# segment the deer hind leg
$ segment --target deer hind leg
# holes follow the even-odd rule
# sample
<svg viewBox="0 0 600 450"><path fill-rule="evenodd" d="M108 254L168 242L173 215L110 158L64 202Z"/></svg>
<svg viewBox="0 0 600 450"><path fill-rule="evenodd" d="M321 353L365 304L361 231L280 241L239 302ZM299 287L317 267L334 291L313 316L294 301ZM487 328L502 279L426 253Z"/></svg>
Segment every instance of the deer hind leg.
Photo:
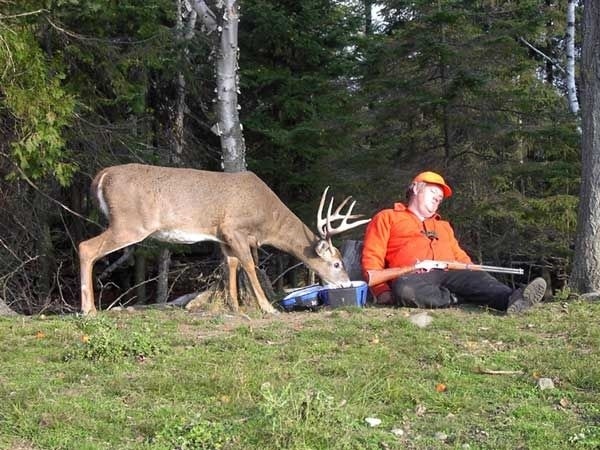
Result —
<svg viewBox="0 0 600 450"><path fill-rule="evenodd" d="M247 241L242 235L235 233L229 235L225 235L224 240L228 247L226 250L226 255L234 255L240 262L250 281L252 289L260 307L264 312L271 313L277 313L276 309L271 304L265 294L261 286L255 271L255 265L250 246Z"/></svg>
<svg viewBox="0 0 600 450"><path fill-rule="evenodd" d="M94 286L92 273L94 264L97 260L106 255L129 245L143 240L146 236L135 235L131 233L117 233L113 230L109 228L99 235L88 240L84 241L79 244L80 273L81 281L81 309L84 315L92 315L96 313L96 309L94 301Z"/></svg>

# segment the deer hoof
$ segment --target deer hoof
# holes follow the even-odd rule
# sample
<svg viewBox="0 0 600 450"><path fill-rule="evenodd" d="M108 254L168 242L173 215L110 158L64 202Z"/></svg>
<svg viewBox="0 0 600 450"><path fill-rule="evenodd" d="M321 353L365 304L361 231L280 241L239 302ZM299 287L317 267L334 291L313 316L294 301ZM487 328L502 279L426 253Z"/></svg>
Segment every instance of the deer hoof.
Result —
<svg viewBox="0 0 600 450"><path fill-rule="evenodd" d="M263 308L263 312L267 314L278 315L280 314L280 311L279 311L270 305L268 306L270 307Z"/></svg>
<svg viewBox="0 0 600 450"><path fill-rule="evenodd" d="M90 308L92 309L83 310L82 312L83 316L88 317L93 317L97 316L97 309L95 308Z"/></svg>

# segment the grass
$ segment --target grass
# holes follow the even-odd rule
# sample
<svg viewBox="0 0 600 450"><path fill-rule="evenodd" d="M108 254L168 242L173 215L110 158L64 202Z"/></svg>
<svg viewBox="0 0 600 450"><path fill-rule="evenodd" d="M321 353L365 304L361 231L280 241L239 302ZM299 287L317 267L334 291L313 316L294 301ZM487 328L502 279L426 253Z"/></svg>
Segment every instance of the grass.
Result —
<svg viewBox="0 0 600 450"><path fill-rule="evenodd" d="M103 313L93 320L74 316L0 318L0 449L182 449L590 449L600 447L600 302L546 303L525 315L506 317L474 308L430 311L433 321L428 328L418 328L407 320L414 310L368 308L285 314L269 318L225 315L195 315L181 310L153 310ZM538 378L551 378L555 388L543 390L538 387ZM381 419L380 426L370 427L365 418Z"/></svg>

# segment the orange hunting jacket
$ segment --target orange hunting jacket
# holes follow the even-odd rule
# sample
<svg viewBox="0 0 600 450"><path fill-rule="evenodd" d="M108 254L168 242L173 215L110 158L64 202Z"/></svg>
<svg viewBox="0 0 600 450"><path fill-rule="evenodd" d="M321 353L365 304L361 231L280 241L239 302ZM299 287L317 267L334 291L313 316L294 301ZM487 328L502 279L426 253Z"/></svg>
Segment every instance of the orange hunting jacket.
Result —
<svg viewBox="0 0 600 450"><path fill-rule="evenodd" d="M411 266L420 260L429 260L452 261L471 263L471 259L460 246L449 223L441 219L438 214L421 222L403 203L395 203L393 209L385 209L376 214L366 228L361 261L362 265L363 276L367 279L366 270ZM386 283L370 288L375 296L390 290L390 286Z"/></svg>

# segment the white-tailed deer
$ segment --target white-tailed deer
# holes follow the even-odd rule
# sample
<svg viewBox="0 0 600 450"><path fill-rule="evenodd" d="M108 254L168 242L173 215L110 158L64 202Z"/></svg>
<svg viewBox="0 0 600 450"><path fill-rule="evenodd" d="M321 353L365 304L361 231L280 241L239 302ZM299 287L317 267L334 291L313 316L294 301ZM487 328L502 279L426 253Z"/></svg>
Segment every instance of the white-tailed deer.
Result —
<svg viewBox="0 0 600 450"><path fill-rule="evenodd" d="M81 309L84 314L95 313L94 288L92 277L93 265L99 258L149 237L163 241L189 244L207 240L218 241L225 256L229 272L229 292L234 310L238 304L236 271L240 262L248 277L262 311L275 312L259 284L251 249L267 244L293 255L314 270L325 282L338 285L350 281L343 264L341 254L331 243L331 236L366 223L371 219L347 223L348 219L356 219L361 215L352 215L353 202L344 214L341 210L351 198L347 197L332 214L333 197L329 203L327 215L323 218L323 208L327 194L326 188L320 203L318 215L319 236L315 235L299 218L286 207L272 190L252 172L226 173L135 164L128 164L106 168L98 173L92 183L92 191L110 224L103 233L79 244L81 280ZM331 224L336 221L342 221L336 228Z"/></svg>

